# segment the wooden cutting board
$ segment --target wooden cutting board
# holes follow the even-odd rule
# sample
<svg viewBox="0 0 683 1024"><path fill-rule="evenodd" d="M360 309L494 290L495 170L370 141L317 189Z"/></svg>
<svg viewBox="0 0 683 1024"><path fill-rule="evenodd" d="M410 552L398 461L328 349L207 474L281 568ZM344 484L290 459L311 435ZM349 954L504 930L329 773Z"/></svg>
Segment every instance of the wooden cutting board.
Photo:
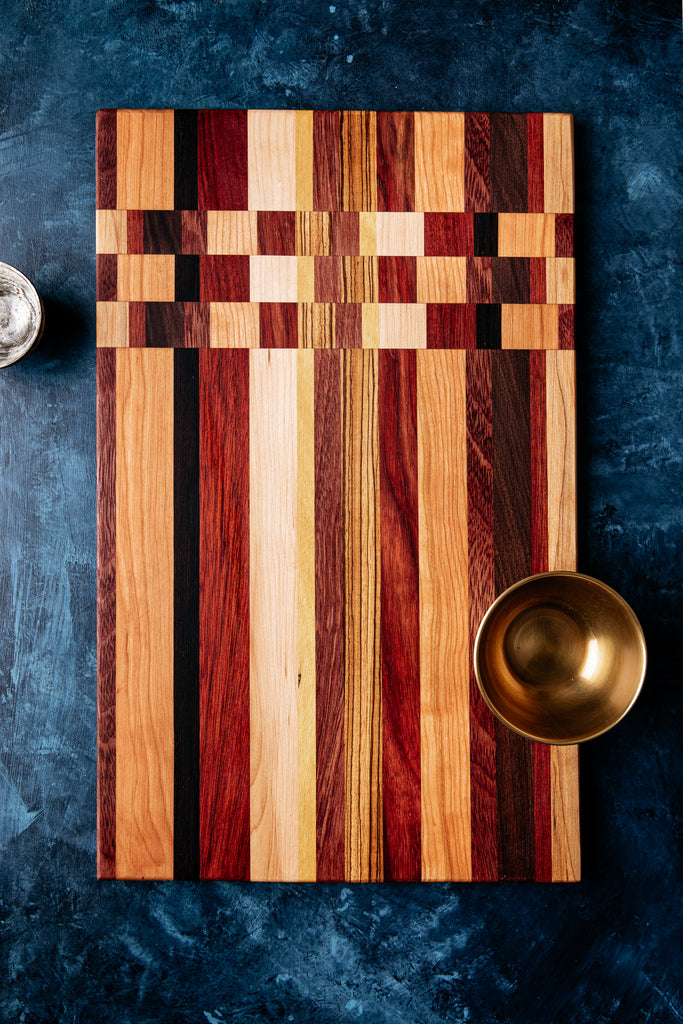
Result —
<svg viewBox="0 0 683 1024"><path fill-rule="evenodd" d="M102 111L97 120L98 649L98 875L103 878L311 881L578 879L579 871L577 750L529 743L495 721L476 691L470 652L480 618L500 590L532 572L575 568L575 415L572 119L569 115L272 111Z"/></svg>

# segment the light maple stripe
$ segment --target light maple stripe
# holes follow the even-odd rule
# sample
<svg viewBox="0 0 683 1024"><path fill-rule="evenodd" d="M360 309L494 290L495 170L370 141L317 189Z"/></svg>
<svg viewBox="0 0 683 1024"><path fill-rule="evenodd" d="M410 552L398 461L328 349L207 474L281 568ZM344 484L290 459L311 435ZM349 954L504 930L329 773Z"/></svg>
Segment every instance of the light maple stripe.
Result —
<svg viewBox="0 0 683 1024"><path fill-rule="evenodd" d="M573 351L547 351L546 356L547 451L548 479L548 567L550 571L576 570L576 435L575 412L575 356ZM558 881L576 881L580 877L578 748L574 746L552 746L550 752L552 839L552 877Z"/></svg>
<svg viewBox="0 0 683 1024"><path fill-rule="evenodd" d="M116 582L116 720L117 764L116 787L116 873L119 878L166 879L173 878L174 850L173 842L174 742L173 701L174 656L173 405L174 362L172 350L117 349L116 366Z"/></svg>
<svg viewBox="0 0 683 1024"><path fill-rule="evenodd" d="M251 845L250 874L252 880L293 881L299 878L298 710L297 573L297 351L282 350L254 350L250 352L250 790Z"/></svg>
<svg viewBox="0 0 683 1024"><path fill-rule="evenodd" d="M422 880L469 880L471 876L468 587L467 488L465 350L439 351L417 352L418 479L420 647L420 689L422 812Z"/></svg>
<svg viewBox="0 0 683 1024"><path fill-rule="evenodd" d="M297 187L297 111L269 110L249 110L247 115L248 147L248 205L250 210L292 210L296 209Z"/></svg>

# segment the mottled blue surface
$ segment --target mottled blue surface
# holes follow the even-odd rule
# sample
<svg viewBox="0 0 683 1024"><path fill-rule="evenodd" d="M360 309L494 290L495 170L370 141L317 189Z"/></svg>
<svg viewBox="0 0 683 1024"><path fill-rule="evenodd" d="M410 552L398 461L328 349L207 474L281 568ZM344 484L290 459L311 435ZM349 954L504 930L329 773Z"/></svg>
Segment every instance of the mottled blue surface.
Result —
<svg viewBox="0 0 683 1024"><path fill-rule="evenodd" d="M683 1020L681 925L682 870L681 635L683 354L681 343L682 114L680 9L676 3L529 0L525 2L370 2L103 0L0 2L0 257L33 277L46 302L48 330L40 351L0 374L0 890L1 904L0 1017L9 1022L335 1022L434 1024L438 1022L674 1022ZM580 487L580 568L616 586L637 609L650 643L651 665L644 695L624 724L581 750L584 881L576 886L497 885L349 886L96 883L95 878L95 553L94 120L96 108L204 106L570 111L576 117Z"/></svg>

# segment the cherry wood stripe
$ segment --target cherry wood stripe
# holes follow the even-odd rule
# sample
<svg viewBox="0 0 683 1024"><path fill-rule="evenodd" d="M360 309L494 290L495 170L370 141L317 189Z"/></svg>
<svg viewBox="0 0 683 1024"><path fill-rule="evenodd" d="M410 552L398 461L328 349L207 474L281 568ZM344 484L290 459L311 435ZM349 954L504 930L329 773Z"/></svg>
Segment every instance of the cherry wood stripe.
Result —
<svg viewBox="0 0 683 1024"><path fill-rule="evenodd" d="M543 115L538 113L528 113L527 120L527 208L529 212L543 213L544 209L544 170L543 147Z"/></svg>
<svg viewBox="0 0 683 1024"><path fill-rule="evenodd" d="M419 881L421 876L420 720L418 539L417 478L417 407L416 350L382 350L379 354L379 417L380 473L382 722L384 819L384 876L386 880Z"/></svg>
<svg viewBox="0 0 683 1024"><path fill-rule="evenodd" d="M495 586L497 594L513 583L531 573L530 395L528 351L500 350L492 363L493 429L492 435ZM496 721L496 766L499 834L499 878L504 879L534 879L534 842L533 744Z"/></svg>
<svg viewBox="0 0 683 1024"><path fill-rule="evenodd" d="M117 205L117 111L113 109L103 109L97 112L96 121L96 205L97 209L116 209Z"/></svg>
<svg viewBox="0 0 683 1024"><path fill-rule="evenodd" d="M383 877L382 807L382 738L380 648L380 612L381 584L379 518L378 374L378 352L370 350L344 350L342 357L342 471L344 562L345 787L345 850L346 876L349 881L380 881Z"/></svg>
<svg viewBox="0 0 683 1024"><path fill-rule="evenodd" d="M118 256L114 254L97 254L96 259L96 301L116 301L118 297Z"/></svg>
<svg viewBox="0 0 683 1024"><path fill-rule="evenodd" d="M469 719L470 676L469 663L466 442L466 352L462 351L423 351L417 353L418 493L420 587L420 676L422 880L426 881L471 880L471 821Z"/></svg>
<svg viewBox="0 0 683 1024"><path fill-rule="evenodd" d="M174 787L173 604L174 560L173 495L173 351L164 349L152 350L121 348L116 350L116 732L117 761L116 790L116 873L118 878L163 879L173 878L174 856L173 791Z"/></svg>
<svg viewBox="0 0 683 1024"><path fill-rule="evenodd" d="M200 564L199 559L199 455L200 445L199 410L198 349L179 349L174 352L174 561L174 877L178 879L195 879L199 877L199 770L200 766L199 661L200 630L199 613Z"/></svg>
<svg viewBox="0 0 683 1024"><path fill-rule="evenodd" d="M248 206L248 161L247 138L247 110L203 110L198 112L198 209L203 210L246 210Z"/></svg>
<svg viewBox="0 0 683 1024"><path fill-rule="evenodd" d="M200 469L200 707L200 871L203 878L248 880L250 876L249 845L250 818L249 663L249 354L247 349L222 350L205 349L200 352L199 415L202 459Z"/></svg>
<svg viewBox="0 0 683 1024"><path fill-rule="evenodd" d="M495 596L492 455L492 356L490 351L467 352L466 363L467 456L467 508L469 563L468 573L470 650L472 650L479 624ZM497 808L495 730L494 716L481 696L476 681L473 664L470 668L470 756L472 880L477 881L492 881L498 877L498 812Z"/></svg>
<svg viewBox="0 0 683 1024"><path fill-rule="evenodd" d="M97 509L98 533L97 562L97 640L98 674L97 724L98 734L97 761L97 785L98 789L97 820L98 839L97 870L99 878L114 878L116 865L116 362L116 348L100 348L97 352Z"/></svg>
<svg viewBox="0 0 683 1024"><path fill-rule="evenodd" d="M340 115L338 111L313 111L313 209L319 211L335 211L340 209Z"/></svg>
<svg viewBox="0 0 683 1024"><path fill-rule="evenodd" d="M316 684L316 763L317 881L343 881L345 877L345 757L344 704L344 613L342 525L341 410L341 351L318 351L314 352L315 517Z"/></svg>
<svg viewBox="0 0 683 1024"><path fill-rule="evenodd" d="M378 112L377 117L377 209L381 211L413 211L415 207L415 153L414 114L410 112Z"/></svg>
<svg viewBox="0 0 683 1024"><path fill-rule="evenodd" d="M489 115L485 113L465 113L464 181L465 189L465 211L489 212L491 208L490 201L489 124Z"/></svg>
<svg viewBox="0 0 683 1024"><path fill-rule="evenodd" d="M265 881L297 881L299 869L298 817L298 744L297 543L296 526L297 500L297 352L273 350L250 350L249 412L250 416L250 559L250 739L251 879Z"/></svg>

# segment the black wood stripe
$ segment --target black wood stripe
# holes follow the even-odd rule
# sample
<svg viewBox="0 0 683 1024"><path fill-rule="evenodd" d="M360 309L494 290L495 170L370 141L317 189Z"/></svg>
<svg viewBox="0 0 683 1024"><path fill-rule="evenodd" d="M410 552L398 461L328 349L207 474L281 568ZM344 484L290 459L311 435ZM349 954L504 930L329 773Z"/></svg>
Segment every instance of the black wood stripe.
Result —
<svg viewBox="0 0 683 1024"><path fill-rule="evenodd" d="M198 302L200 298L200 255L184 255L178 254L175 258L175 296L176 302Z"/></svg>
<svg viewBox="0 0 683 1024"><path fill-rule="evenodd" d="M481 303L476 305L476 347L484 349L501 349L501 306L497 303Z"/></svg>
<svg viewBox="0 0 683 1024"><path fill-rule="evenodd" d="M495 588L496 594L532 572L529 352L503 349L492 361L492 394L493 404L492 433ZM533 745L496 721L496 767L499 845L499 877L505 879L534 879L534 834Z"/></svg>
<svg viewBox="0 0 683 1024"><path fill-rule="evenodd" d="M498 213L479 213L473 213L473 256L497 256L498 250Z"/></svg>
<svg viewBox="0 0 683 1024"><path fill-rule="evenodd" d="M179 879L195 879L199 877L199 389L197 349L177 349L174 353L174 697L174 878Z"/></svg>
<svg viewBox="0 0 683 1024"><path fill-rule="evenodd" d="M174 116L174 200L176 210L196 210L198 206L198 116L196 110L176 110Z"/></svg>

